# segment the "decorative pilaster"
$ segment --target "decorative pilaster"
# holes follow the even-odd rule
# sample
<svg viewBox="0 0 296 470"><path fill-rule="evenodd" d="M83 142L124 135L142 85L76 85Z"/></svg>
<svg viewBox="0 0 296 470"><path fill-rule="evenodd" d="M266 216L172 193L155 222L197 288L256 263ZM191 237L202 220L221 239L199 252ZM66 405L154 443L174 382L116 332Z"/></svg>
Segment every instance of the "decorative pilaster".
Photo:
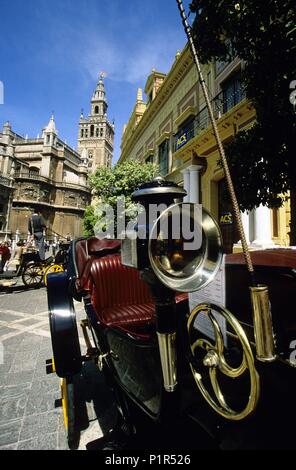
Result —
<svg viewBox="0 0 296 470"><path fill-rule="evenodd" d="M241 212L241 216L242 222L243 227L246 239L246 241L249 245L250 241L250 223L249 214L246 210L245 212ZM238 242L241 243L241 242L242 241Z"/></svg>
<svg viewBox="0 0 296 470"><path fill-rule="evenodd" d="M192 165L188 168L190 175L190 193L189 202L200 204L200 199L199 195L200 187L199 181L200 181L199 173L200 171L203 167L199 165Z"/></svg>
<svg viewBox="0 0 296 470"><path fill-rule="evenodd" d="M184 178L184 188L187 192L187 196L184 197L183 201L185 202L189 202L190 200L190 173L188 168L186 168L186 169L182 171Z"/></svg>
<svg viewBox="0 0 296 470"><path fill-rule="evenodd" d="M259 247L266 248L274 246L274 242L272 240L271 228L271 224L270 209L265 206L261 205L254 210L254 241L252 241L252 245Z"/></svg>

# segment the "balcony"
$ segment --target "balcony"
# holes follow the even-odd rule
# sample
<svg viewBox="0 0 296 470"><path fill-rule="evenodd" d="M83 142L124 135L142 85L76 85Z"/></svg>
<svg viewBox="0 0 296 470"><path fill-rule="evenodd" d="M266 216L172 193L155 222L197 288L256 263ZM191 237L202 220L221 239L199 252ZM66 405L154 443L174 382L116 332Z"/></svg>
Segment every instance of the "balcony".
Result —
<svg viewBox="0 0 296 470"><path fill-rule="evenodd" d="M45 182L50 183L51 180L50 180L47 178L39 175L39 173L31 172L22 172L16 171L15 174L15 179L27 179L37 181Z"/></svg>
<svg viewBox="0 0 296 470"><path fill-rule="evenodd" d="M182 127L174 137L174 147L173 151L176 152L185 145L192 139L197 136L211 125L209 114L207 107L205 106L188 124ZM225 114L239 103L245 99L245 92L242 88L238 88L233 92L221 91L211 102L213 109L215 119L218 120Z"/></svg>
<svg viewBox="0 0 296 470"><path fill-rule="evenodd" d="M55 181L49 178L42 176L37 173L33 172L22 172L16 171L15 174L15 179L34 180L32 181L42 182L61 188L74 189L86 192L90 192L90 190L88 186L84 186L79 184L60 181Z"/></svg>
<svg viewBox="0 0 296 470"><path fill-rule="evenodd" d="M13 181L10 177L6 176L8 177L0 175L0 185L7 187L12 187Z"/></svg>

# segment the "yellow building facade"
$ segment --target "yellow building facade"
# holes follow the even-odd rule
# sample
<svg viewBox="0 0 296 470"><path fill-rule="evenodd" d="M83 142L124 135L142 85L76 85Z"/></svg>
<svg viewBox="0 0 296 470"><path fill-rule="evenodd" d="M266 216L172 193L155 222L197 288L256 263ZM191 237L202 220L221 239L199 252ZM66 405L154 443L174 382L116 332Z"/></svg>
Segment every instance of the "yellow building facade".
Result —
<svg viewBox="0 0 296 470"><path fill-rule="evenodd" d="M119 163L131 159L158 163L161 175L183 186L187 192L187 201L200 203L214 215L220 224L227 252L240 249L240 242L232 215L232 209L226 196L225 183L223 171L218 164L219 156L208 113L195 66L188 45L182 52L177 54L168 75L152 70L145 85L146 102L143 99L142 89L138 89L136 104L123 133ZM256 119L255 110L246 98L241 81L242 63L236 59L230 63L213 63L203 66L203 75L210 95L217 124L223 143L227 143L239 132L252 126ZM289 206L274 211L262 206L248 213L241 213L249 246L254 249L289 245Z"/></svg>

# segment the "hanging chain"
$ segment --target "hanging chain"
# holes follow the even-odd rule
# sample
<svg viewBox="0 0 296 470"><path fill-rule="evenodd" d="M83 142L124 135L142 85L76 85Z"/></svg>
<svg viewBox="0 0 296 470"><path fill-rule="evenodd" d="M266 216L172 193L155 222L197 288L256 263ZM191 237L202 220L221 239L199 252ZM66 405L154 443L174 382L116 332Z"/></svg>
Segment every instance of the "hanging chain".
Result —
<svg viewBox="0 0 296 470"><path fill-rule="evenodd" d="M207 106L211 122L219 153L222 163L226 179L228 189L232 204L239 233L242 245L245 260L249 273L251 274L252 282L255 286L254 275L254 270L243 227L239 205L236 196L227 160L214 115L213 110L203 76L200 63L191 32L191 28L188 23L185 11L181 0L176 0L181 14L182 20L196 67L198 72L199 79Z"/></svg>

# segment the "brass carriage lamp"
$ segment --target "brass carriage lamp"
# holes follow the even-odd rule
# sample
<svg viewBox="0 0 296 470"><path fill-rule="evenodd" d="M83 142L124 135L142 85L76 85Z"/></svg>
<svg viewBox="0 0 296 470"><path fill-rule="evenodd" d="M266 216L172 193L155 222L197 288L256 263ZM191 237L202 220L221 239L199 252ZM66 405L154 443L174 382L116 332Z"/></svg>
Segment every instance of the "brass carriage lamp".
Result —
<svg viewBox="0 0 296 470"><path fill-rule="evenodd" d="M122 245L121 255L122 257L122 264L135 268L141 271L149 268L150 264L148 254L148 246L149 236L152 226L157 218L165 209L173 204L176 199L183 199L188 193L173 182L166 181L161 177L157 177L151 181L140 186L140 188L132 194L132 199L143 207L143 212L138 216L138 220L131 229L126 230Z"/></svg>
<svg viewBox="0 0 296 470"><path fill-rule="evenodd" d="M176 199L182 199L187 193L175 183L166 181L162 177L157 177L153 181L144 184L136 191L132 194L132 199L142 205L144 209L140 219L128 233L122 243L121 255L122 259L122 264L138 269L141 273L141 277L149 286L155 302L157 328L157 332L163 376L164 388L166 392L174 392L177 385L176 337L176 311L175 292L162 284L151 268L148 252L149 237L152 226L157 218L165 209L173 204Z"/></svg>
<svg viewBox="0 0 296 470"><path fill-rule="evenodd" d="M122 243L122 264L136 268L141 272L141 277L149 286L155 302L157 332L163 375L164 387L167 392L175 391L177 384L176 346L176 305L175 296L176 292L191 292L199 289L213 280L219 269L222 259L222 240L219 228L217 224L207 211L201 209L201 206L190 203L176 203L176 200L181 199L186 195L186 191L173 182L166 181L161 178L157 178L151 182L144 184L132 195L133 200L141 204L145 209L144 216L140 222L135 224ZM184 226L193 228L193 233L189 230L184 232Z"/></svg>

